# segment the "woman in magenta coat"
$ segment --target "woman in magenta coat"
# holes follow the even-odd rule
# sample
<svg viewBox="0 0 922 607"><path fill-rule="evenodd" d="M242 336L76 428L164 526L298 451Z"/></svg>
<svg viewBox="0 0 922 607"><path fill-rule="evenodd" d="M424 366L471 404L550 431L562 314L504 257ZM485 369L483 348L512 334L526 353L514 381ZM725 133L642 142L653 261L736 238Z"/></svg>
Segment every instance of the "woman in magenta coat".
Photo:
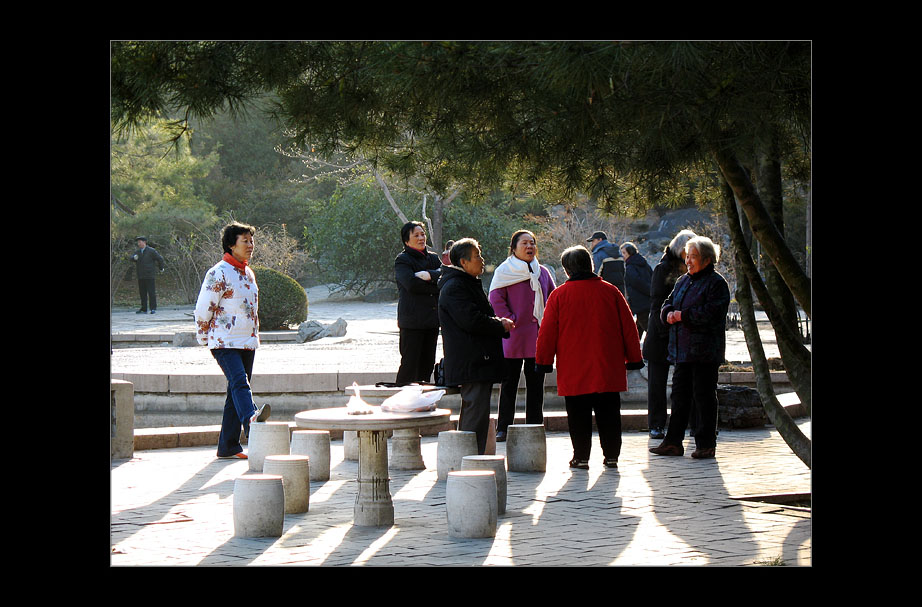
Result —
<svg viewBox="0 0 922 607"><path fill-rule="evenodd" d="M537 340L536 362L540 371L549 372L556 357L558 394L565 398L569 429L574 452L570 467L588 469L592 435L592 415L594 410L605 466L616 469L621 447L620 392L627 391L627 369L639 369L644 367L637 330L630 308L619 290L593 273L591 253L582 245L568 248L560 257L569 280L550 294Z"/></svg>
<svg viewBox="0 0 922 607"><path fill-rule="evenodd" d="M504 355L507 373L500 387L496 440L501 442L505 440L508 426L514 422L516 399L520 377L524 368L526 383L526 424L543 424L544 374L535 370L536 341L546 302L556 285L548 269L537 261L537 246L534 234L526 230L519 230L513 234L510 246L510 256L495 269L489 292L489 300L497 316L512 319L515 324L508 339L503 340Z"/></svg>

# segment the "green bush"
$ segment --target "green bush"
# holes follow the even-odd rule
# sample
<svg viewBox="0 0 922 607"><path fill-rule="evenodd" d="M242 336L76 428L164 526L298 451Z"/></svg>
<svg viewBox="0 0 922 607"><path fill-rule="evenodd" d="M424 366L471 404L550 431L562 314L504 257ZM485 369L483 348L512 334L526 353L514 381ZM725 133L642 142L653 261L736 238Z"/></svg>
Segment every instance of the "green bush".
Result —
<svg viewBox="0 0 922 607"><path fill-rule="evenodd" d="M291 325L296 325L306 321L308 312L308 301L305 290L294 280L281 272L262 266L252 266L259 290L259 308L258 313L261 330L268 330L289 329Z"/></svg>

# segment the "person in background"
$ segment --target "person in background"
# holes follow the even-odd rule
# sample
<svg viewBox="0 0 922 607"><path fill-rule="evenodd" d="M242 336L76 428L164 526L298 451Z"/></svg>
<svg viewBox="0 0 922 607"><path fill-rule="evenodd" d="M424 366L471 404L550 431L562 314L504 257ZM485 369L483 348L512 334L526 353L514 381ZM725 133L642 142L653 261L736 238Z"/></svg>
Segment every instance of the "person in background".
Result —
<svg viewBox="0 0 922 607"><path fill-rule="evenodd" d="M424 225L417 221L410 221L401 228L401 239L405 249L395 258L395 274L398 287L397 321L399 330L399 348L401 359L396 378L396 384L403 385L418 382L429 382L433 373L439 330L438 305L438 281L441 275L441 263L440 256L428 250Z"/></svg>
<svg viewBox="0 0 922 607"><path fill-rule="evenodd" d="M443 265L451 265L449 253L451 248L454 243L454 240L448 240L445 245L442 253L441 254L441 261Z"/></svg>
<svg viewBox="0 0 922 607"><path fill-rule="evenodd" d="M247 459L239 440L242 426L247 437L252 422L264 422L269 417L271 409L267 403L258 409L255 405L250 384L256 350L259 346L258 287L249 262L254 250L255 227L235 222L224 228L222 236L223 259L206 272L194 312L197 329L196 338L199 343L208 347L224 373L228 383L221 429L218 440L217 457L224 459Z"/></svg>
<svg viewBox="0 0 922 607"><path fill-rule="evenodd" d="M636 316L636 321L638 336L642 339L647 329L650 309L650 290L652 275L652 270L633 242L625 242L620 246L620 251L624 258L625 268L625 275L626 297L632 311Z"/></svg>
<svg viewBox="0 0 922 607"><path fill-rule="evenodd" d="M138 249L130 259L135 262L140 298L140 308L135 314L143 314L150 310L150 314L155 314L157 309L156 282L157 268L162 273L165 269L165 263L163 257L153 247L147 246L148 239L143 235L136 238Z"/></svg>
<svg viewBox="0 0 922 607"><path fill-rule="evenodd" d="M497 316L511 319L515 324L510 333L510 337L502 341L507 372L500 390L496 438L498 442L505 441L508 426L513 423L519 382L524 367L526 385L526 424L543 424L544 374L535 371L535 351L538 332L547 299L556 286L550 271L537 261L537 246L534 234L526 230L519 230L512 235L509 256L496 268L490 285L489 300Z"/></svg>
<svg viewBox="0 0 922 607"><path fill-rule="evenodd" d="M724 362L726 337L726 317L730 301L729 283L714 268L719 259L720 248L707 237L697 236L685 244L687 273L680 278L661 308L660 316L670 333L668 351L669 360L675 365L672 387L672 410L666 435L660 446L650 449L651 453L663 456L680 456L684 454L683 443L685 430L692 407L697 407L697 422L694 436L696 448L691 457L697 459L715 458L718 415L717 384L719 366Z"/></svg>
<svg viewBox="0 0 922 607"><path fill-rule="evenodd" d="M642 347L643 356L648 366L648 424L651 439L664 439L667 419L667 388L669 368L668 353L669 330L660 319L660 310L665 300L671 292L677 280L686 272L685 260L685 244L697 235L690 230L681 230L665 248L662 257L653 270L650 289L650 311L647 326L647 334ZM697 417L692 411L691 418Z"/></svg>
<svg viewBox="0 0 922 607"><path fill-rule="evenodd" d="M598 231L586 240L590 243L592 255L594 271L605 280L619 289L623 296L626 292L624 280L624 264L618 247L607 240L607 236L604 232Z"/></svg>
<svg viewBox="0 0 922 607"><path fill-rule="evenodd" d="M561 263L569 279L551 293L538 334L536 360L539 370L549 373L556 357L558 394L564 396L574 457L569 463L571 468L588 469L592 438L592 417L594 412L606 468L617 468L622 442L621 433L620 393L627 390L627 370L643 368L642 356L635 323L629 307L620 291L593 273L592 259L588 250L580 245L566 249L561 256Z"/></svg>
<svg viewBox="0 0 922 607"><path fill-rule="evenodd" d="M438 308L443 340L445 385L460 386L461 406L458 430L476 432L479 455L485 452L489 427L490 401L493 384L501 382L505 375L502 339L508 336L514 325L513 320L497 317L487 298L480 280L485 264L478 241L466 237L454 243L450 253L451 265L443 268L440 284Z"/></svg>

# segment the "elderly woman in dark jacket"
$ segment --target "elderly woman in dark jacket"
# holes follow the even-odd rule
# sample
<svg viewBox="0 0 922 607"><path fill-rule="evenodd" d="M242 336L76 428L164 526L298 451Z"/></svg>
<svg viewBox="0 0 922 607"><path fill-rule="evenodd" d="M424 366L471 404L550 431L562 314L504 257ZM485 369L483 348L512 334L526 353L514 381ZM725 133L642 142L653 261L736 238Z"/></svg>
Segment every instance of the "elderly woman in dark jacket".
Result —
<svg viewBox="0 0 922 607"><path fill-rule="evenodd" d="M405 224L400 231L405 250L395 258L395 273L398 286L398 302L397 315L401 361L395 383L402 385L417 382L429 382L433 371L439 330L438 305L438 281L441 275L441 261L439 255L427 250L425 229L421 222L413 221Z"/></svg>
<svg viewBox="0 0 922 607"><path fill-rule="evenodd" d="M718 409L716 390L719 365L725 361L725 323L730 300L729 286L723 276L716 272L714 265L719 259L720 248L707 237L699 236L687 241L685 262L688 272L678 280L672 292L661 307L660 318L669 328L668 358L675 366L672 391L672 411L666 436L660 446L649 450L656 455L679 456L684 455L683 442L689 413L693 405L697 407L696 448L691 457L698 459L715 457Z"/></svg>
<svg viewBox="0 0 922 607"><path fill-rule="evenodd" d="M460 386L461 406L458 430L476 432L479 455L485 451L489 426L490 400L493 384L503 381L506 372L502 340L515 325L511 319L497 317L485 294L480 278L484 269L484 262L478 242L466 237L456 242L450 252L451 265L444 268L441 279L438 307L443 339L445 384L449 386Z"/></svg>
<svg viewBox="0 0 922 607"><path fill-rule="evenodd" d="M665 248L661 259L653 270L650 289L650 307L646 337L643 343L643 356L648 366L648 424L651 439L664 439L667 417L667 383L670 364L667 357L669 334L668 328L660 319L660 311L664 302L681 276L686 273L685 258L685 244L697 235L690 230L681 230Z"/></svg>

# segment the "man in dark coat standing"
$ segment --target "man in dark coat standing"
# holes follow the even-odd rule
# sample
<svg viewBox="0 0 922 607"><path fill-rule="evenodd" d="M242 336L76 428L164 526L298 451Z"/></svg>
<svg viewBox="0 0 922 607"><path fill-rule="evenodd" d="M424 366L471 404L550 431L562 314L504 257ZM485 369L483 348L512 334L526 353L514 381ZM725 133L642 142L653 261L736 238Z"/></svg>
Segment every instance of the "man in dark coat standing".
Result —
<svg viewBox="0 0 922 607"><path fill-rule="evenodd" d="M590 250L592 254L594 272L608 282L617 287L626 297L625 280L625 266L618 246L609 242L604 232L596 231L586 241L590 244Z"/></svg>
<svg viewBox="0 0 922 607"><path fill-rule="evenodd" d="M160 272L164 271L165 263L161 255L154 248L147 245L147 238L139 235L136 239L139 249L132 255L131 260L135 262L140 298L140 308L137 314L147 313L149 308L151 314L156 313L157 303L155 279L158 267Z"/></svg>
<svg viewBox="0 0 922 607"><path fill-rule="evenodd" d="M462 402L458 430L476 432L479 455L485 452L489 426L490 400L493 384L502 382L506 373L502 340L515 325L510 319L497 317L484 291L480 278L484 269L484 260L477 240L466 238L455 242L450 252L451 265L442 268L438 309L443 341L445 384L449 386L459 386Z"/></svg>
<svg viewBox="0 0 922 607"><path fill-rule="evenodd" d="M644 333L647 329L651 302L651 282L653 271L649 265L632 242L626 242L619 247L625 261L625 285L627 290L626 297L632 313L636 315L636 323L639 338L643 339Z"/></svg>

